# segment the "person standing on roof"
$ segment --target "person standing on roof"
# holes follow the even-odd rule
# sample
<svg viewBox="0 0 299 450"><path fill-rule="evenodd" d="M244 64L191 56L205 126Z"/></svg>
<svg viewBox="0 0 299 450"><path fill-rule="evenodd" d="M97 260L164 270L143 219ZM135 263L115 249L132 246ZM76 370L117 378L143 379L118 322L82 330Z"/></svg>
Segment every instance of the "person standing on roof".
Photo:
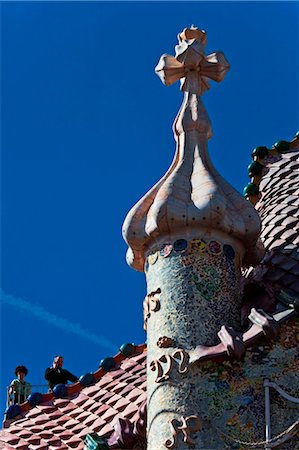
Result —
<svg viewBox="0 0 299 450"><path fill-rule="evenodd" d="M31 393L32 390L30 382L25 381L25 377L28 373L28 369L22 365L20 365L15 368L15 375L18 377L12 381L9 388L9 399L8 404L20 404L25 402L27 398Z"/></svg>
<svg viewBox="0 0 299 450"><path fill-rule="evenodd" d="M53 389L55 385L60 384L67 384L68 381L74 382L78 381L78 377L74 375L67 370L62 368L63 364L64 361L62 356L61 355L57 355L54 359L52 367L48 367L45 371L45 378L48 382L49 390Z"/></svg>

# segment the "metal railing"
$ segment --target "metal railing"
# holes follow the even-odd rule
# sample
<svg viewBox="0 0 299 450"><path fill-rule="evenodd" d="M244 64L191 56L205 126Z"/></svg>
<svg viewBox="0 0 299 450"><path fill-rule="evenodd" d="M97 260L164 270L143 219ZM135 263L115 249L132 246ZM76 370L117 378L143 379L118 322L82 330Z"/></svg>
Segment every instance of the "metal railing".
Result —
<svg viewBox="0 0 299 450"><path fill-rule="evenodd" d="M282 397L291 402L299 404L299 398L294 397L290 395L286 392L274 382L273 382L268 379L264 379L265 397L265 427L266 441L265 450L270 450L274 447L279 445L287 440L293 436L293 431L298 429L298 421L293 424L289 429L282 433L279 440L277 438L277 442L273 442L273 439L271 439L271 433L270 410L270 387L275 389Z"/></svg>
<svg viewBox="0 0 299 450"><path fill-rule="evenodd" d="M29 393L38 392L42 394L49 392L48 391L48 385L46 384L41 384L37 385L31 385L31 392L26 392L22 393L22 392L13 391L12 386L7 386L6 389L7 393L6 394L6 407L7 407L13 404L20 404L26 401L27 397L31 394Z"/></svg>

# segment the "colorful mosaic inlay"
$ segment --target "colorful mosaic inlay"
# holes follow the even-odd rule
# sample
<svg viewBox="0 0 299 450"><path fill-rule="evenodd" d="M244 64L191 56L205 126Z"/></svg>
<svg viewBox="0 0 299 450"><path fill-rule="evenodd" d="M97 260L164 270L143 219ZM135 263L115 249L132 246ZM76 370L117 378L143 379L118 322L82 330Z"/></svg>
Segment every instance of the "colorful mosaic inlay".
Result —
<svg viewBox="0 0 299 450"><path fill-rule="evenodd" d="M185 323L190 322L191 329L201 324L201 335L206 334L202 339L194 341L194 346L201 344L206 345L213 345L218 341L217 334L222 324L233 326L236 330L240 329L240 316L239 312L240 296L239 278L240 274L240 257L229 243L222 243L214 239L206 240L199 238L195 238L190 241L183 239L178 239L172 242L166 242L152 252L147 258L146 270L149 293L152 286L154 292L159 286L163 293L161 297L162 316L154 317L161 324L165 321L167 335L176 340L179 338L174 330L177 326L176 321L179 316ZM188 307L194 312L191 316L187 311ZM157 338L162 335L157 331ZM181 337L187 333L182 332Z"/></svg>
<svg viewBox="0 0 299 450"><path fill-rule="evenodd" d="M198 396L203 408L208 411L207 418L212 419L216 434L219 430L226 435L225 439L228 448L244 449L249 447L237 444L236 440L248 442L263 441L265 437L265 418L264 403L265 399L264 384L264 379L268 378L275 382L293 396L298 396L299 369L298 352L298 344L295 339L299 324L298 320L293 320L282 326L281 336L277 344L271 343L251 348L243 362L206 363L201 365L199 369L201 381ZM292 404L273 391L270 392L272 433L273 437L287 429L298 417L298 405ZM280 447L286 450L294 450L294 439ZM292 345L288 345L291 339Z"/></svg>
<svg viewBox="0 0 299 450"><path fill-rule="evenodd" d="M272 342L262 343L258 346L251 347L242 361L236 362L226 361L222 363L210 362L202 363L193 369L180 374L175 365L170 380L164 379L159 385L159 401L163 406L166 418L170 407L169 394L171 389L172 401L178 406L182 400L193 402L192 412L201 419L201 428L196 440L195 448L202 449L245 450L249 448L264 448L263 445L252 445L265 440L265 393L264 380L268 379L275 383L291 396L298 398L299 368L298 352L299 346L297 339L299 328L299 319L293 319L282 325L280 337L276 343ZM270 392L271 436L276 439L298 420L298 411L299 405L288 401L271 388ZM294 450L298 448L298 436L289 435L289 439L276 447L285 450ZM175 356L172 349L169 356ZM156 377L157 370L153 373Z"/></svg>
<svg viewBox="0 0 299 450"><path fill-rule="evenodd" d="M185 254L200 253L198 254L208 253L212 255L220 255L224 253L228 260L233 260L235 256L235 252L232 246L227 244L222 245L221 243L215 240L204 241L203 239L192 239L189 243L184 239L179 239L171 243L167 243L163 244L160 248L152 252L147 258L147 267L156 263L159 256L165 258L169 257L172 254Z"/></svg>

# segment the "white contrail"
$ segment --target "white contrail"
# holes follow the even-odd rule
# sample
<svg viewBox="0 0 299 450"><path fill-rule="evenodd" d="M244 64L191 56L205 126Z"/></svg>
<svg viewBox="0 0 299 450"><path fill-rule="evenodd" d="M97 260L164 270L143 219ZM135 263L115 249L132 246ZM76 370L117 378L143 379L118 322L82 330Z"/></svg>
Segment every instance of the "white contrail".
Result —
<svg viewBox="0 0 299 450"><path fill-rule="evenodd" d="M55 315L46 310L42 307L34 305L27 301L23 299L15 297L11 295L4 293L2 289L0 289L1 304L7 304L30 313L50 324L81 337L87 339L93 343L98 344L107 349L111 352L116 353L117 346L105 338L97 335L81 327L81 325L77 323L73 323L65 319Z"/></svg>

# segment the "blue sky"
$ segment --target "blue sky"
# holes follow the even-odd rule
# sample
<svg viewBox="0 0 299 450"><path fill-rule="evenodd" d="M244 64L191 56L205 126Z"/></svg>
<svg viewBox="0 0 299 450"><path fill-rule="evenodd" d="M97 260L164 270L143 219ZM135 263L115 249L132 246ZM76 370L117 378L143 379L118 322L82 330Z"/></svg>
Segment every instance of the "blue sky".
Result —
<svg viewBox="0 0 299 450"><path fill-rule="evenodd" d="M29 368L28 382L42 385L44 369L51 364L55 354L63 354L66 368L78 375L96 370L102 357L115 354L123 342L143 343L145 339L142 320L142 302L146 292L144 275L129 268L125 261L126 246L121 235L122 223L129 209L168 170L175 149L171 126L182 99L178 84L166 88L153 71L162 53L173 54L178 32L192 24L206 30L208 35L207 54L222 49L232 67L221 84L211 82L211 89L202 97L212 121L214 134L209 147L216 169L241 192L248 180L246 168L253 148L258 145L270 146L279 139L290 140L298 130L299 103L298 62L299 41L298 30L299 2L1 2L2 36L2 202L1 225L2 248L1 269L2 309L1 413L5 402L4 388L13 377L14 366L23 363Z"/></svg>

